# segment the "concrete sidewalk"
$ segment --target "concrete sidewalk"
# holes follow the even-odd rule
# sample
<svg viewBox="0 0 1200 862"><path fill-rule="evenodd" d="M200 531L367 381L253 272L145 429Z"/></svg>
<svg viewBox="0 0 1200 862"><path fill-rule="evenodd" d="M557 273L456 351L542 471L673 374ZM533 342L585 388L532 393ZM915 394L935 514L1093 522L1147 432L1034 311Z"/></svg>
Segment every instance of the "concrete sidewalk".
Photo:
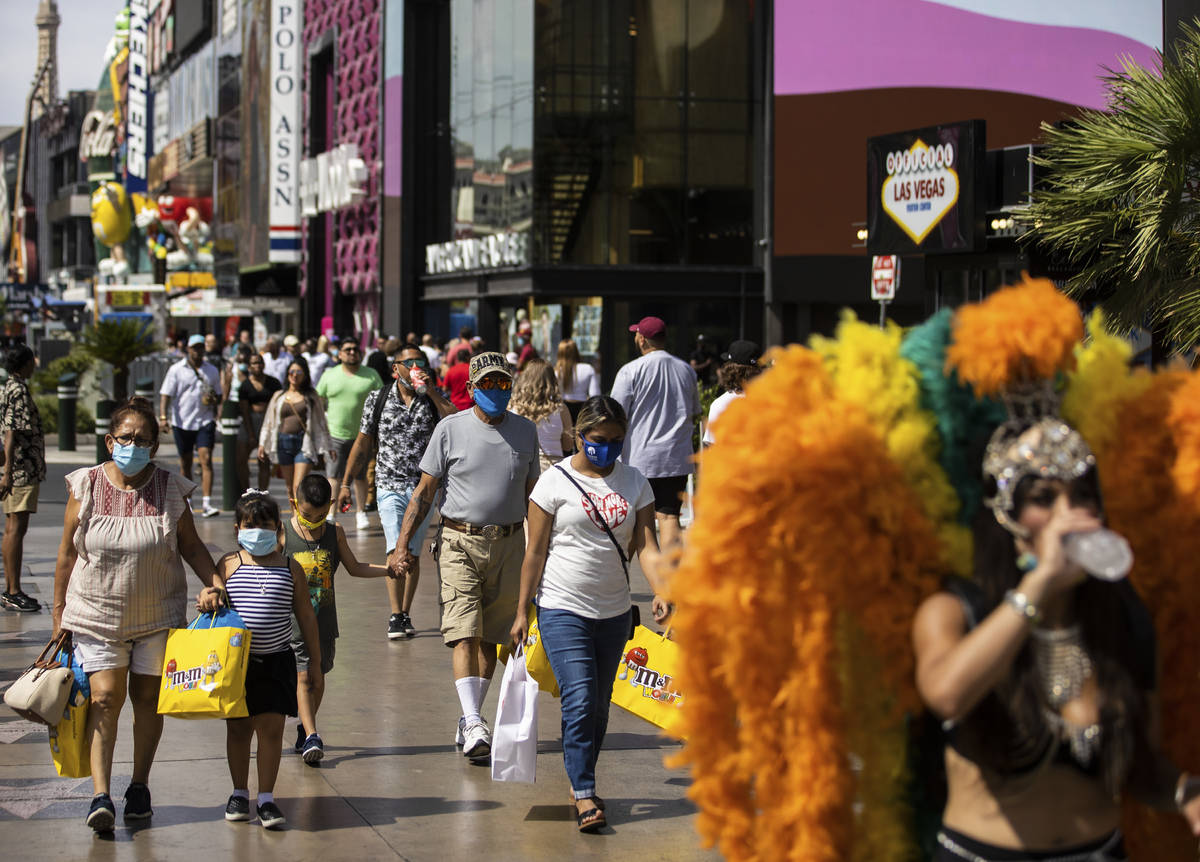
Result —
<svg viewBox="0 0 1200 862"><path fill-rule="evenodd" d="M466 860L609 859L716 860L717 853L699 848L686 774L665 768L663 758L679 749L648 724L615 706L598 772L598 790L607 800L610 829L596 836L577 834L561 754L558 702L544 694L540 697L538 779L533 785L492 783L488 769L467 762L452 745L459 709L450 673L450 656L437 631L436 568L426 550L413 618L420 634L410 641L387 641L387 596L382 582L337 575L341 636L319 723L327 758L315 769L290 752L296 723L289 719L276 797L290 825L277 834L252 823L225 823L222 812L231 787L225 760L223 722L167 719L150 781L155 813L150 823L128 828L122 824L107 838L96 836L83 823L91 795L91 780L56 778L44 729L21 721L7 708L0 710L0 827L6 859L86 858L113 859L229 858ZM65 500L62 476L73 466L56 457L26 544L26 591L48 604ZM50 614L24 615L0 610L0 688L8 687L50 636ZM111 789L119 811L131 768L132 713L127 706L121 721ZM214 556L235 548L233 519L227 514L197 523ZM349 516L341 516L359 558L383 562L383 535L374 518L372 529L358 535ZM649 589L640 573L634 571L635 596L649 620ZM483 709L490 722L496 709L499 672ZM80 444L79 463L90 464L93 447ZM165 444L159 458L171 465Z"/></svg>

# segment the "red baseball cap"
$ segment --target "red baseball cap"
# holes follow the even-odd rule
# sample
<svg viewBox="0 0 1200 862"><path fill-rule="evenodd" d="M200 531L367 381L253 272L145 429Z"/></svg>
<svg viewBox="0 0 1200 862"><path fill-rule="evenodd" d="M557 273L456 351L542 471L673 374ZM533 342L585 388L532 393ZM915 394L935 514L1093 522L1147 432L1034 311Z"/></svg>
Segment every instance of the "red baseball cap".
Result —
<svg viewBox="0 0 1200 862"><path fill-rule="evenodd" d="M637 323L629 327L629 331L638 333L647 338L656 338L660 337L665 333L666 325L662 319L652 316L647 316Z"/></svg>

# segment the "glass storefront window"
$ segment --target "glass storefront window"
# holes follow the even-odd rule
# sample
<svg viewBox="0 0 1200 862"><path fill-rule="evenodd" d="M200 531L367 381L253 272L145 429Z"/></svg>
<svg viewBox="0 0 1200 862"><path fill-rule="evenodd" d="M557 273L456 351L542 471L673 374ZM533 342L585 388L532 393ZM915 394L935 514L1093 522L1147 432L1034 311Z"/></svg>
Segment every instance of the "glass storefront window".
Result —
<svg viewBox="0 0 1200 862"><path fill-rule="evenodd" d="M535 263L749 265L753 262L754 190L757 138L753 41L754 5L745 0L546 0L536 8L536 102L534 184L537 205L532 230Z"/></svg>
<svg viewBox="0 0 1200 862"><path fill-rule="evenodd" d="M531 179L533 134L533 0L451 0L451 61L450 116L453 140L454 179L451 191L451 236L458 238L484 236L499 232L528 229L532 213Z"/></svg>

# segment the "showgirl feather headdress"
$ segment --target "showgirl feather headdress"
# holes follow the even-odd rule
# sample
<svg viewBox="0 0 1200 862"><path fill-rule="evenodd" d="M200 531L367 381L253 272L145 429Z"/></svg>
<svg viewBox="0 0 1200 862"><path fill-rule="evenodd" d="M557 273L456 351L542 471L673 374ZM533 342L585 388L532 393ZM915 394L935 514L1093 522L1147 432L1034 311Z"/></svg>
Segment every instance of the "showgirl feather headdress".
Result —
<svg viewBox="0 0 1200 862"><path fill-rule="evenodd" d="M1130 349L1093 318L1086 346L1080 310L1046 281L1026 281L952 314L946 310L906 333L844 318L835 337L773 351L773 366L720 416L718 442L703 454L695 518L674 582L676 636L682 648L686 746L674 762L690 766L701 834L730 860L787 858L804 862L918 859L904 717L919 712L910 635L913 613L946 573L971 574L971 536L967 526L980 504L1008 513L1013 481L1031 472L1067 478L1096 463L1109 522L1132 543L1137 561L1130 576L1155 618L1164 675L1161 686L1164 749L1183 769L1200 770L1200 737L1188 726L1200 699L1200 627L1189 623L1200 603L1193 562L1200 557L1200 376L1180 369L1151 374L1129 370ZM1165 858L1190 845L1181 820L1130 806L1124 826L1133 858ZM998 490L986 500L979 445L991 435L986 467Z"/></svg>

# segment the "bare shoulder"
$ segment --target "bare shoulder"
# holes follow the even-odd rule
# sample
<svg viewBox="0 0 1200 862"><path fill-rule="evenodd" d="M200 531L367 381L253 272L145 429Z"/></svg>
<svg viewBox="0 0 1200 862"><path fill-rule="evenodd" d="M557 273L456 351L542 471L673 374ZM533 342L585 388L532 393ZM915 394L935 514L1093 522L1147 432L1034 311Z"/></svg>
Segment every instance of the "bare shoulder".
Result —
<svg viewBox="0 0 1200 862"><path fill-rule="evenodd" d="M967 620L960 600L950 592L940 591L926 598L919 607L914 617L912 633L915 648L919 651L925 646L938 642L959 640L966 633Z"/></svg>
<svg viewBox="0 0 1200 862"><path fill-rule="evenodd" d="M227 553L220 558L216 565L217 573L223 578L234 571L239 566L239 553L235 551Z"/></svg>

